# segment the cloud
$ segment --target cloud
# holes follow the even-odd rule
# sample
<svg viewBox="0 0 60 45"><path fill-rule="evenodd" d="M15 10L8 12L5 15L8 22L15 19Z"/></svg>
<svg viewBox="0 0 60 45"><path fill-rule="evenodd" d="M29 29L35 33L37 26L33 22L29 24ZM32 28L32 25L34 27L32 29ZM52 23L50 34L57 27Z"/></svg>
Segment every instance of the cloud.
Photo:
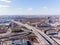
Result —
<svg viewBox="0 0 60 45"><path fill-rule="evenodd" d="M48 9L48 7L44 6L43 9Z"/></svg>
<svg viewBox="0 0 60 45"><path fill-rule="evenodd" d="M0 8L4 8L11 7L9 5L0 5Z"/></svg>
<svg viewBox="0 0 60 45"><path fill-rule="evenodd" d="M8 3L11 3L11 0L0 0L0 1Z"/></svg>
<svg viewBox="0 0 60 45"><path fill-rule="evenodd" d="M22 10L24 8L17 8L18 10Z"/></svg>
<svg viewBox="0 0 60 45"><path fill-rule="evenodd" d="M60 14L60 10L54 10L56 9L52 10L53 9L48 10L44 9L46 10L43 9L39 9L41 8L38 9L30 8L25 9L23 8L11 8L13 9L9 8L5 8L5 9L0 8L0 15L52 15L56 14L54 15Z"/></svg>
<svg viewBox="0 0 60 45"><path fill-rule="evenodd" d="M32 8L28 8L28 11L32 11L34 9Z"/></svg>

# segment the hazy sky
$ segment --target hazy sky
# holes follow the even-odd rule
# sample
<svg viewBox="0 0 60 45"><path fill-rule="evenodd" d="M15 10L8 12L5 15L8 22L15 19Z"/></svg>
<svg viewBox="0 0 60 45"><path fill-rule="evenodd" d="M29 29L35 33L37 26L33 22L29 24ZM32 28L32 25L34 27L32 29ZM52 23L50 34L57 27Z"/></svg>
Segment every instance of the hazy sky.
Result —
<svg viewBox="0 0 60 45"><path fill-rule="evenodd" d="M22 15L20 14L25 15L35 15L33 14L37 15L35 14L40 15L45 15L43 14L48 15L60 15L60 0L0 0L0 15L11 15L16 14L14 15L18 14L16 15Z"/></svg>

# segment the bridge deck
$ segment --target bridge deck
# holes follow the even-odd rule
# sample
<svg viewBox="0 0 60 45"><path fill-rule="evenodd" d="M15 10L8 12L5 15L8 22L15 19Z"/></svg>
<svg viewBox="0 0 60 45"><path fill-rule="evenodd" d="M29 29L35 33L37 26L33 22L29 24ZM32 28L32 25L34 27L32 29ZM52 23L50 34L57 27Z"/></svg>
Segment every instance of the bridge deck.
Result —
<svg viewBox="0 0 60 45"><path fill-rule="evenodd" d="M42 44L39 45L59 45L54 41L41 31L38 29L37 29L34 27L27 24L23 24L23 23L12 20L11 21L11 22L16 23L18 25L24 26L25 27L29 29L29 30L33 30L31 31L38 37L38 41Z"/></svg>

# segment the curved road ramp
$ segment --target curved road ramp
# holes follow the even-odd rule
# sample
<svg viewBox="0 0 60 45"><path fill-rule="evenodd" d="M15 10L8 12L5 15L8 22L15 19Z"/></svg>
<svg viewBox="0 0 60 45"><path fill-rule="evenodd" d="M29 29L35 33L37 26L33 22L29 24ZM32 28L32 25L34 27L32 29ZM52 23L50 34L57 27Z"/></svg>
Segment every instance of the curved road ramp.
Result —
<svg viewBox="0 0 60 45"><path fill-rule="evenodd" d="M39 43L39 45L59 45L59 44L48 36L43 32L36 28L27 24L23 24L23 23L12 20L11 21L11 22L16 24L20 26L23 26L32 31L37 37L37 39Z"/></svg>

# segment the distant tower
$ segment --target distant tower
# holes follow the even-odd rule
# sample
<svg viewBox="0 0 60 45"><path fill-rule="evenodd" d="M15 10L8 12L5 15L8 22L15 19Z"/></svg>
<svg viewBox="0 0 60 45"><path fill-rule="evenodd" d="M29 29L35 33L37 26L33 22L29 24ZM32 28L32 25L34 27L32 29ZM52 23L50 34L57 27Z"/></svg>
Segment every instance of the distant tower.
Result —
<svg viewBox="0 0 60 45"><path fill-rule="evenodd" d="M48 17L48 23L52 23L52 21L51 17Z"/></svg>

